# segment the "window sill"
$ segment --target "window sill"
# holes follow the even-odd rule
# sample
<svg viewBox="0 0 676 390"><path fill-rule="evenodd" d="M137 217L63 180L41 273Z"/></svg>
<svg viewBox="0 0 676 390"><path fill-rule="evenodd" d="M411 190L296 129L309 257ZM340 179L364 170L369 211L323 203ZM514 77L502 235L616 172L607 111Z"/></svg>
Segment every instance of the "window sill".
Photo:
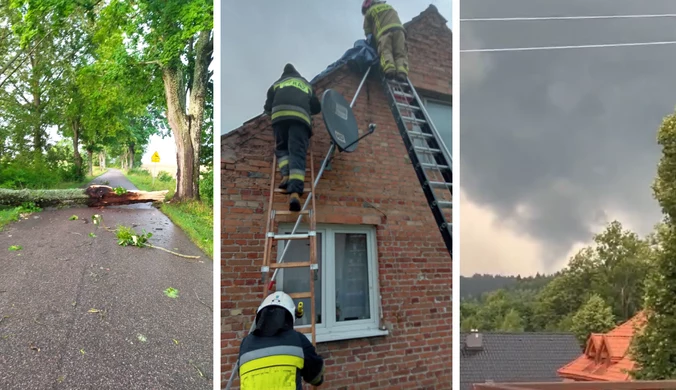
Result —
<svg viewBox="0 0 676 390"><path fill-rule="evenodd" d="M369 329L351 330L339 330L323 331L318 329L316 336L316 343L323 343L335 341L339 341L353 339L377 337L381 337L389 335L388 331L375 328L367 328ZM311 342L311 334L306 334L306 336Z"/></svg>

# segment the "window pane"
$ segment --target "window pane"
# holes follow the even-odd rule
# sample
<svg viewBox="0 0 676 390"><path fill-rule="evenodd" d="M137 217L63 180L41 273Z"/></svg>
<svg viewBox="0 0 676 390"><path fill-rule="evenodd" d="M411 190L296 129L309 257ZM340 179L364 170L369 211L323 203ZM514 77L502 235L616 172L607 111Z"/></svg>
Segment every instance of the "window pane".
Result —
<svg viewBox="0 0 676 390"><path fill-rule="evenodd" d="M441 137L447 148L450 156L452 149L452 106L432 101L426 100L425 107Z"/></svg>
<svg viewBox="0 0 676 390"><path fill-rule="evenodd" d="M347 321L367 319L371 318L370 308L369 285L367 243L367 234L354 234L336 233L335 238L336 304L336 321Z"/></svg>
<svg viewBox="0 0 676 390"><path fill-rule="evenodd" d="M280 269L280 274L282 283L277 283L277 289L289 293L297 293L310 291L310 271L308 267L303 267L299 268L294 268ZM284 257L284 263L293 262L304 262L310 260L310 248L309 240L294 240L285 242L289 247ZM317 261L319 268L315 282L315 311L317 324L321 323L321 310L322 306L321 285L321 274L322 266L321 262L322 244L322 235L317 232ZM294 300L297 306L299 301L302 301L304 305L304 314L302 318L296 320L296 325L311 325L311 300L307 298L300 300ZM277 256L281 256L283 249L280 245ZM297 231L296 234L303 234L308 232ZM291 234L291 230L283 233L286 234Z"/></svg>

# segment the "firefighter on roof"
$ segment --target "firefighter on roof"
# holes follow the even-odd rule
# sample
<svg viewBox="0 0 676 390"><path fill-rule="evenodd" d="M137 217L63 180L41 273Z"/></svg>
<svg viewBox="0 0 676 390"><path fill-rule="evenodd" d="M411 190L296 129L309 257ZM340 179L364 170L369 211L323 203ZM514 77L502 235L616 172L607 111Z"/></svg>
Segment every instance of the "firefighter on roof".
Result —
<svg viewBox="0 0 676 390"><path fill-rule="evenodd" d="M398 14L394 8L383 1L373 0L364 0L362 7L362 15L364 15L364 31L366 36L371 35L376 39L380 62L381 69L387 78L391 79L396 76L397 80L404 82L407 80L408 72L408 61L405 31L404 27L399 18Z"/></svg>
<svg viewBox="0 0 676 390"><path fill-rule="evenodd" d="M306 156L310 137L312 136L312 121L311 116L321 113L321 105L314 92L312 85L299 74L292 64L286 64L281 78L269 88L264 108L265 113L271 117L272 125L276 142L275 152L282 178L279 188L286 190L290 195L290 211L301 211L300 198L303 192L306 168Z"/></svg>
<svg viewBox="0 0 676 390"><path fill-rule="evenodd" d="M266 390L270 389L287 390L302 390L302 379L314 386L323 384L324 366L323 358L317 354L314 347L305 335L293 329L295 319L297 312L293 300L288 294L279 291L271 294L266 298L258 309L256 319L256 329L245 338L240 346L239 357L240 364L239 371L241 390Z"/></svg>

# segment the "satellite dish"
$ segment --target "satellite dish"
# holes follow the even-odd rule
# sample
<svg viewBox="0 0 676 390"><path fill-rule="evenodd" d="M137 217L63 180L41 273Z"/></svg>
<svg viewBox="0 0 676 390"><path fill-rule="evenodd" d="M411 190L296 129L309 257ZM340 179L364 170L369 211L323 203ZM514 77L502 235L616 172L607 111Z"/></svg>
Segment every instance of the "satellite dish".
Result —
<svg viewBox="0 0 676 390"><path fill-rule="evenodd" d="M341 94L332 89L328 89L323 93L322 100L322 114L326 128L331 138L341 152L352 152L356 150L359 136L357 122L352 110L348 103Z"/></svg>

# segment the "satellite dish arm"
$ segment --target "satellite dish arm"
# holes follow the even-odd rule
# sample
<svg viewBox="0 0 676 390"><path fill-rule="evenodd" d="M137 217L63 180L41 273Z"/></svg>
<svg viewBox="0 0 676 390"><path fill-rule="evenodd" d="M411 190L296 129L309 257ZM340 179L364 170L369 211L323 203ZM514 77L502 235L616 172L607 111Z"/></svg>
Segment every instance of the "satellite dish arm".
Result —
<svg viewBox="0 0 676 390"><path fill-rule="evenodd" d="M357 143L364 138L374 133L376 128L376 124L372 123L370 125L369 123L368 131L356 140L343 148L345 150L346 150L353 145Z"/></svg>

